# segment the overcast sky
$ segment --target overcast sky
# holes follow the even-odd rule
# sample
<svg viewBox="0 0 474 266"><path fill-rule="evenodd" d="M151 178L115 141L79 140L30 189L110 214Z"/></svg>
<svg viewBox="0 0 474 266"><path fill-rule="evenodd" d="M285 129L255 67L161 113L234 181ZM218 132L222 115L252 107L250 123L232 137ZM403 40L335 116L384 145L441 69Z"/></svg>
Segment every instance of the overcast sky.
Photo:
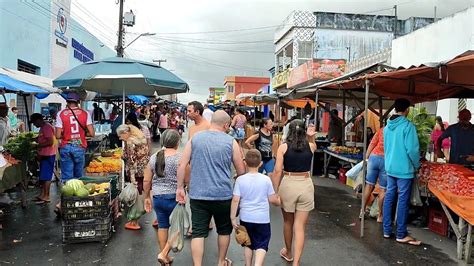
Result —
<svg viewBox="0 0 474 266"><path fill-rule="evenodd" d="M129 32L126 37L127 43L134 39L138 34L146 32L156 33L155 36L140 38L124 51L130 57L147 61L155 59L166 59L162 66L172 71L188 83L191 89L190 94L177 96L180 101L198 100L203 101L207 98L209 86L223 86L224 77L234 75L268 76L268 71L274 64L274 49L273 38L275 28L294 10L322 11L390 15L394 15L393 6L398 4L398 17L405 18L413 16L432 17L437 6L437 17L444 17L474 5L474 0L359 0L289 0L285 1L253 0L234 1L230 0L125 0L125 11L132 10L136 16L136 26L125 29ZM116 34L118 26L118 6L115 0L72 0L72 16L107 45L113 48L116 43Z"/></svg>

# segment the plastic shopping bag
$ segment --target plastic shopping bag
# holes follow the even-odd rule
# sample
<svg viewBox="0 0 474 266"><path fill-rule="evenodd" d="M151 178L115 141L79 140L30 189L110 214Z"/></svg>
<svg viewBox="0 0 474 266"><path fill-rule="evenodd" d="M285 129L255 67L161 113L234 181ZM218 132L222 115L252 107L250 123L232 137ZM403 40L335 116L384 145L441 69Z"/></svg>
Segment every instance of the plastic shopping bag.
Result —
<svg viewBox="0 0 474 266"><path fill-rule="evenodd" d="M354 180L356 180L359 174L363 169L363 161L361 161L353 167L348 171L346 172L346 176L351 179Z"/></svg>
<svg viewBox="0 0 474 266"><path fill-rule="evenodd" d="M189 221L189 217L185 207L183 204L177 204L171 214L170 218L170 222L168 242L174 252L179 252L183 249L184 245L184 235L188 232L190 225Z"/></svg>
<svg viewBox="0 0 474 266"><path fill-rule="evenodd" d="M142 195L139 195L136 200L134 204L130 207L128 212L127 215L127 219L130 221L134 220L138 220L140 217L146 213L144 206L144 199Z"/></svg>
<svg viewBox="0 0 474 266"><path fill-rule="evenodd" d="M374 218L378 217L379 213L380 209L379 211L379 206L378 201L379 203L379 197L376 197L372 204L371 208L370 209L369 216L373 218Z"/></svg>
<svg viewBox="0 0 474 266"><path fill-rule="evenodd" d="M413 206L423 206L423 202L422 202L420 194L419 181L417 177L415 178L414 178L412 182L413 182L411 191L410 202Z"/></svg>
<svg viewBox="0 0 474 266"><path fill-rule="evenodd" d="M139 192L136 186L137 185L135 185L131 183L127 183L125 187L122 191L119 196L120 201L127 205L129 207L135 204L136 201L139 195Z"/></svg>

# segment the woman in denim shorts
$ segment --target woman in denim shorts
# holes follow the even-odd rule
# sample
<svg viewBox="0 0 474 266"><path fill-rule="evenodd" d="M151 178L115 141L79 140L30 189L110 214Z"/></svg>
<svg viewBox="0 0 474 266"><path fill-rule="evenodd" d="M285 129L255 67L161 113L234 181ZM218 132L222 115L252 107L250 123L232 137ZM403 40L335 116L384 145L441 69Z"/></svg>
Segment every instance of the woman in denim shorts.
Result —
<svg viewBox="0 0 474 266"><path fill-rule="evenodd" d="M387 185L387 175L385 170L384 161L383 129L382 127L374 136L367 150L367 155L368 161L367 165L366 186L364 196L364 200L365 204L362 208L360 218L364 214L367 207L367 203L369 198L373 191L378 180L380 191L378 196L379 214L377 218L377 222L381 223L383 215L382 213L383 205L384 198Z"/></svg>
<svg viewBox="0 0 474 266"><path fill-rule="evenodd" d="M149 164L145 171L144 184L145 200L145 210L150 213L152 206L155 210L158 222L158 227L157 234L161 252L158 255L158 261L163 265L167 265L171 263L173 259L168 256L171 246L167 244L168 236L168 230L170 226L169 221L171 214L176 205L177 173L178 163L181 157L181 153L177 152L180 140L180 136L177 130L168 129L161 134L162 149L155 154L151 156ZM153 193L153 205L150 196L150 187Z"/></svg>

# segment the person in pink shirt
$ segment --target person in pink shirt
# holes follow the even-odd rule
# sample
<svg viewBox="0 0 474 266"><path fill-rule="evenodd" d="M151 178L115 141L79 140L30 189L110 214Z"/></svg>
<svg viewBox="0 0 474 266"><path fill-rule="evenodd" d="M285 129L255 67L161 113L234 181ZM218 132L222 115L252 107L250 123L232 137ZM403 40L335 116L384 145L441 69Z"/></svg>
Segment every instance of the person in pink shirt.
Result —
<svg viewBox="0 0 474 266"><path fill-rule="evenodd" d="M436 151L437 149L437 143L438 139L447 128L450 125L446 122L443 122L442 118L438 115L436 118L436 123L433 130L431 134L431 141L434 145L434 150ZM451 142L449 138L447 138L442 141L442 149L447 161L449 161L449 157ZM434 161L436 162L438 158L436 153L435 151L434 156Z"/></svg>
<svg viewBox="0 0 474 266"><path fill-rule="evenodd" d="M30 119L34 126L40 129L37 141L38 143L38 160L40 165L40 169L39 180L41 184L42 189L40 194L35 200L37 204L50 203L50 191L51 181L53 177L54 173L55 164L57 151L57 141L55 137L55 132L54 127L50 124L44 121L43 116L37 113L32 114Z"/></svg>

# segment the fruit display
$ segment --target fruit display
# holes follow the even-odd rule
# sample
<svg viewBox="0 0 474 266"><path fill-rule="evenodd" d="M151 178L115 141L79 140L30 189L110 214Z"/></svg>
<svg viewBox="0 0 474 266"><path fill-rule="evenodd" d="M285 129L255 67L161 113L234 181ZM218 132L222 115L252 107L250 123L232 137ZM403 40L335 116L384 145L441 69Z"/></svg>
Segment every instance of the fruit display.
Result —
<svg viewBox="0 0 474 266"><path fill-rule="evenodd" d="M87 168L86 167L86 172L89 173L117 173L121 171L122 167L122 163L120 159L118 159L111 157L99 157L91 162Z"/></svg>
<svg viewBox="0 0 474 266"><path fill-rule="evenodd" d="M353 147L339 146L335 146L333 147L329 147L328 149L333 152L340 154L343 154L356 155L361 153L361 149L359 148Z"/></svg>
<svg viewBox="0 0 474 266"><path fill-rule="evenodd" d="M15 158L20 158L26 162L35 160L37 153L37 147L38 143L36 142L37 134L32 132L20 133L17 137L9 139L7 143L3 146L8 153Z"/></svg>
<svg viewBox="0 0 474 266"><path fill-rule="evenodd" d="M62 188L62 195L65 197L72 197L74 196L82 198L99 195L99 194L103 194L107 193L110 188L110 183L106 182L105 183L97 184L92 183L84 184L81 180L73 179L66 182L66 183Z"/></svg>
<svg viewBox="0 0 474 266"><path fill-rule="evenodd" d="M428 183L441 191L447 191L456 195L474 197L474 179L474 171L471 170L459 165L423 162L418 174L420 185L427 185Z"/></svg>

